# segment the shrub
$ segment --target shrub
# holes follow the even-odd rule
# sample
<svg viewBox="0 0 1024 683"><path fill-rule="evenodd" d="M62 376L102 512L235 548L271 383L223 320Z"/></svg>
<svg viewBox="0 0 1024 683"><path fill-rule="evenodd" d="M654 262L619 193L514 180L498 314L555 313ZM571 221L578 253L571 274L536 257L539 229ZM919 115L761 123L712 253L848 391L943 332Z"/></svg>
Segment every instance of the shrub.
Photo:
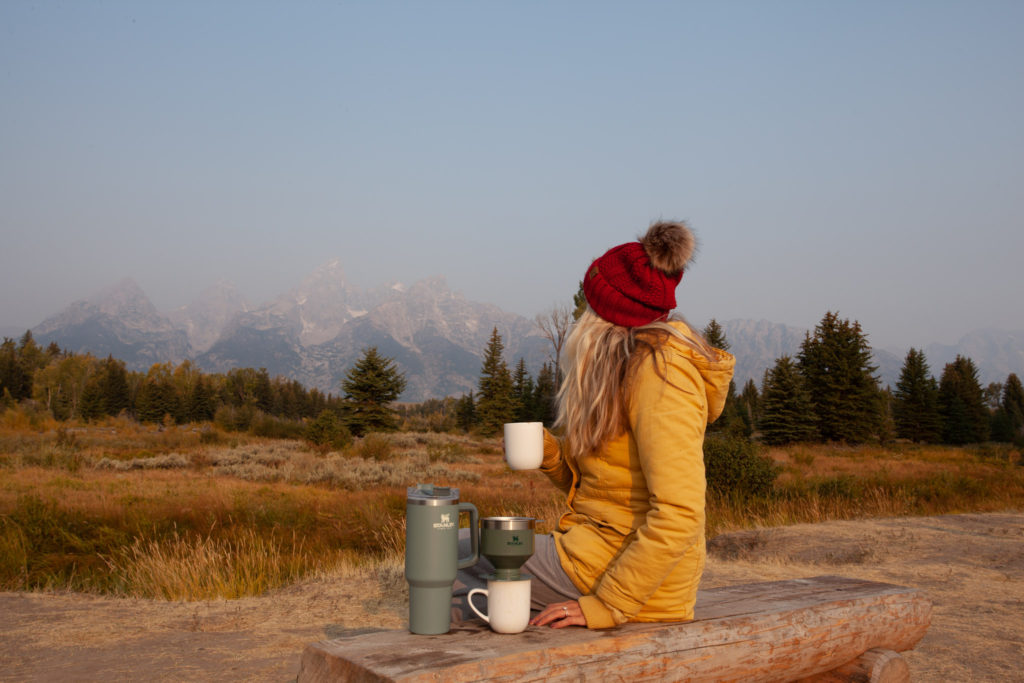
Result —
<svg viewBox="0 0 1024 683"><path fill-rule="evenodd" d="M0 590L20 590L24 588L27 580L29 553L28 543L25 535L15 523L4 516L0 516Z"/></svg>
<svg viewBox="0 0 1024 683"><path fill-rule="evenodd" d="M262 437L280 439L300 439L305 436L307 428L301 421L287 419L273 416L257 410L250 423L249 430L253 435Z"/></svg>
<svg viewBox="0 0 1024 683"><path fill-rule="evenodd" d="M461 462L467 460L466 456L466 452L463 446L456 442L428 443L426 448L429 461L432 463L438 462L453 463Z"/></svg>
<svg viewBox="0 0 1024 683"><path fill-rule="evenodd" d="M221 431L216 428L209 426L205 426L200 431L200 444L207 445L218 445L224 442L224 437Z"/></svg>
<svg viewBox="0 0 1024 683"><path fill-rule="evenodd" d="M385 434L377 432L372 432L363 437L358 445L358 453L362 458L371 460L380 461L390 460L395 454L391 438Z"/></svg>
<svg viewBox="0 0 1024 683"><path fill-rule="evenodd" d="M778 470L770 458L761 454L757 445L749 440L732 436L710 435L704 441L704 460L708 487L709 491L729 497L763 497L771 494Z"/></svg>
<svg viewBox="0 0 1024 683"><path fill-rule="evenodd" d="M95 468L101 470L127 471L132 470L177 469L181 469L193 465L193 460L179 453L171 453L169 454L124 460L113 459L104 457L96 463Z"/></svg>
<svg viewBox="0 0 1024 683"><path fill-rule="evenodd" d="M304 438L311 444L326 450L332 448L338 450L348 445L352 439L351 434L347 428L333 411L325 409L318 415L316 419L307 426Z"/></svg>

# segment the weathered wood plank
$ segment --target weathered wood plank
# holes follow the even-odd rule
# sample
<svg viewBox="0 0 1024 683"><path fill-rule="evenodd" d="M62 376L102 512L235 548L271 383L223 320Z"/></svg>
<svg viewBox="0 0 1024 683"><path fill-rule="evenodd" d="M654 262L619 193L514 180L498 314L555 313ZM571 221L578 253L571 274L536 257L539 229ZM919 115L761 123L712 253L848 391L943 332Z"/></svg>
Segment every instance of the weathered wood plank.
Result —
<svg viewBox="0 0 1024 683"><path fill-rule="evenodd" d="M789 681L834 669L851 662L873 647L901 651L912 648L929 627L931 608L929 601L916 589L840 577L825 577L733 586L700 592L694 621L682 623L631 624L612 630L530 628L519 635L492 634L482 622L471 622L441 636L419 636L400 630L320 642L305 648L298 681L378 681L383 682L462 681Z"/></svg>

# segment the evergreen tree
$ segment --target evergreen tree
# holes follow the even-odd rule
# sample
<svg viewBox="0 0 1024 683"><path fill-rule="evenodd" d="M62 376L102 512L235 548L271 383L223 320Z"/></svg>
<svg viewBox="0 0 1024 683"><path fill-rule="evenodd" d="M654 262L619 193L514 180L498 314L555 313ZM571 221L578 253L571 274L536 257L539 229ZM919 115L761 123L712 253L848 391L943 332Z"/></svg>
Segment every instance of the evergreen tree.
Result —
<svg viewBox="0 0 1024 683"><path fill-rule="evenodd" d="M475 402L473 393L471 390L469 393L462 396L459 400L456 407L456 425L465 432L469 432L476 425L476 419Z"/></svg>
<svg viewBox="0 0 1024 683"><path fill-rule="evenodd" d="M512 394L515 405L515 421L525 422L533 420L532 416L535 412L534 399L534 386L532 378L527 371L524 358L520 358L512 377Z"/></svg>
<svg viewBox="0 0 1024 683"><path fill-rule="evenodd" d="M703 330L703 335L708 342L712 347L727 351L729 350L730 346L726 338L724 330L716 319L712 318Z"/></svg>
<svg viewBox="0 0 1024 683"><path fill-rule="evenodd" d="M539 421L549 428L553 425L556 418L556 401L557 391L554 365L546 362L539 371L534 391L534 412L531 421Z"/></svg>
<svg viewBox="0 0 1024 683"><path fill-rule="evenodd" d="M214 393L209 380L201 375L193 385L187 400L187 410L188 420L194 422L212 421L216 410Z"/></svg>
<svg viewBox="0 0 1024 683"><path fill-rule="evenodd" d="M941 433L941 419L938 407L938 386L936 380L929 373L929 369L924 352L911 347L905 359L893 398L893 416L897 436L916 442L934 443L938 441Z"/></svg>
<svg viewBox="0 0 1024 683"><path fill-rule="evenodd" d="M305 437L308 442L325 450L332 449L340 449L351 443L351 434L334 411L325 408L318 415L307 427Z"/></svg>
<svg viewBox="0 0 1024 683"><path fill-rule="evenodd" d="M759 426L762 440L766 443L774 445L813 440L817 437L817 431L811 417L811 397L804 385L804 380L796 365L788 355L777 359L775 365L766 371L760 399L761 408Z"/></svg>
<svg viewBox="0 0 1024 683"><path fill-rule="evenodd" d="M1001 410L1006 413L1011 439L1009 440L1018 440L1024 437L1024 387L1016 374L1011 373L1003 387L1003 394L1001 402Z"/></svg>
<svg viewBox="0 0 1024 683"><path fill-rule="evenodd" d="M722 432L737 436L747 436L751 433L749 424L744 421L742 412L737 403L737 397L735 391L735 382L730 380L722 413L718 419L707 428L710 433ZM701 333L712 347L727 351L730 347L723 328L713 317Z"/></svg>
<svg viewBox="0 0 1024 683"><path fill-rule="evenodd" d="M166 377L148 377L140 387L136 400L136 413L139 420L143 422L159 423L164 421L166 415L170 415L173 419L180 414L180 406L174 386Z"/></svg>
<svg viewBox="0 0 1024 683"><path fill-rule="evenodd" d="M18 349L19 358L24 370L27 374L29 383L29 391L31 394L31 385L32 377L36 371L46 366L49 360L43 349L36 343L30 330L26 330L19 342Z"/></svg>
<svg viewBox="0 0 1024 683"><path fill-rule="evenodd" d="M942 439L945 443L958 445L983 442L988 439L989 415L984 403L983 392L978 379L976 366L970 358L957 355L954 362L945 365L939 384L938 399L939 411L943 421Z"/></svg>
<svg viewBox="0 0 1024 683"><path fill-rule="evenodd" d="M760 404L760 398L757 387L753 379L748 379L737 401L740 408L740 414L747 428L746 433L750 435L759 418Z"/></svg>
<svg viewBox="0 0 1024 683"><path fill-rule="evenodd" d="M395 431L398 425L397 415L389 405L399 397L406 387L406 379L403 373L399 372L393 360L379 354L376 347L370 347L364 350L363 355L350 370L342 383L347 426L353 435L360 436L373 431Z"/></svg>
<svg viewBox="0 0 1024 683"><path fill-rule="evenodd" d="M13 339L5 338L0 347L0 392L7 390L15 402L32 397L32 373L25 363Z"/></svg>
<svg viewBox="0 0 1024 683"><path fill-rule="evenodd" d="M94 373L87 381L83 390L79 405L79 416L83 419L89 421L97 419L107 414L103 384L104 379L102 371Z"/></svg>
<svg viewBox="0 0 1024 683"><path fill-rule="evenodd" d="M873 374L877 368L871 364L871 349L859 323L839 319L838 314L827 312L815 329L814 335L807 334L799 352L799 368L810 396L816 426L821 437L828 440L856 443L865 441L878 433L881 415L880 389Z"/></svg>
<svg viewBox="0 0 1024 683"><path fill-rule="evenodd" d="M253 385L253 393L256 407L266 413L273 413L274 394L270 378L266 368L260 368L255 375Z"/></svg>
<svg viewBox="0 0 1024 683"><path fill-rule="evenodd" d="M130 408L130 393L126 369L124 363L108 355L101 372L104 410L107 415L116 416Z"/></svg>
<svg viewBox="0 0 1024 683"><path fill-rule="evenodd" d="M515 420L516 407L513 395L513 384L510 372L503 358L504 344L495 326L486 349L479 382L476 411L478 424L483 434L490 435L497 434L504 424Z"/></svg>

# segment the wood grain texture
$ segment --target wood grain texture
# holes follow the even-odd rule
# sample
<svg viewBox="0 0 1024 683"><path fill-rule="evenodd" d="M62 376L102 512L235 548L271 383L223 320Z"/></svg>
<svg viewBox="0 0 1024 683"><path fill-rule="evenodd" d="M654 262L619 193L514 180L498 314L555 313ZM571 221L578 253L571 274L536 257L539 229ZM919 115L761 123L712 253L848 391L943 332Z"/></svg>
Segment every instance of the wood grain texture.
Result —
<svg viewBox="0 0 1024 683"><path fill-rule="evenodd" d="M557 630L533 627L518 635L492 634L483 622L468 622L441 636L423 636L397 630L312 643L303 653L298 680L302 683L329 681L392 682L469 681L791 681L832 670L851 663L867 651L878 648L897 652L910 649L923 637L930 623L931 604L919 590L894 585L833 576L724 587L699 593L694 621L679 623L631 623L614 630L596 631L577 628Z"/></svg>

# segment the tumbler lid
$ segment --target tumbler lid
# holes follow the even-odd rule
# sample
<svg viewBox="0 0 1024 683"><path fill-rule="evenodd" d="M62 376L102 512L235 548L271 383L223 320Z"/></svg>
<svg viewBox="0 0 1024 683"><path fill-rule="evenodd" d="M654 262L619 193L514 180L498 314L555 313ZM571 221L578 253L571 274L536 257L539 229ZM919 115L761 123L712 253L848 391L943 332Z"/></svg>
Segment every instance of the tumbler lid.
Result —
<svg viewBox="0 0 1024 683"><path fill-rule="evenodd" d="M435 506L457 504L459 501L459 489L454 487L444 486L436 486L432 484L417 484L416 486L407 488L407 504Z"/></svg>

